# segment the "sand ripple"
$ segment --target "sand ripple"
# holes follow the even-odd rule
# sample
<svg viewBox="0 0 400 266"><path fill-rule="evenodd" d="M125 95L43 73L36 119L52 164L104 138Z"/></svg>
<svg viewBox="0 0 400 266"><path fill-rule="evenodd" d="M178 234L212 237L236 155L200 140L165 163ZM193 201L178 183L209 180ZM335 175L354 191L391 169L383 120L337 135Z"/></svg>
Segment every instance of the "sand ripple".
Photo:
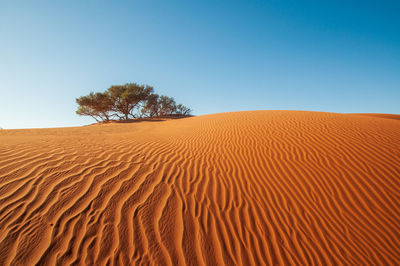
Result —
<svg viewBox="0 0 400 266"><path fill-rule="evenodd" d="M311 112L283 111L258 111L216 114L172 121L106 125L75 128L0 131L0 265L53 265L57 264L120 265L138 264L173 265L400 265L400 120L377 116L351 115Z"/></svg>

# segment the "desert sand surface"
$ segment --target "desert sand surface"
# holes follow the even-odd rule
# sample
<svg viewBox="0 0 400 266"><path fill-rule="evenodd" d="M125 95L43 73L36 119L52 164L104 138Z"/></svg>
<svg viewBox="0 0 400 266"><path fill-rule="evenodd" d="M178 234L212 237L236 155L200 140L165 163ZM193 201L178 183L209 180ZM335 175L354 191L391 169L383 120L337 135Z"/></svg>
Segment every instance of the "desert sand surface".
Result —
<svg viewBox="0 0 400 266"><path fill-rule="evenodd" d="M400 115L392 114L388 114L372 113L361 113L357 114L354 115L360 115L374 117L382 118L393 119L400 120Z"/></svg>
<svg viewBox="0 0 400 266"><path fill-rule="evenodd" d="M376 116L296 111L252 111L215 114L168 121L95 125L86 127L0 131L0 265L138 265L400 265L400 121Z"/></svg>

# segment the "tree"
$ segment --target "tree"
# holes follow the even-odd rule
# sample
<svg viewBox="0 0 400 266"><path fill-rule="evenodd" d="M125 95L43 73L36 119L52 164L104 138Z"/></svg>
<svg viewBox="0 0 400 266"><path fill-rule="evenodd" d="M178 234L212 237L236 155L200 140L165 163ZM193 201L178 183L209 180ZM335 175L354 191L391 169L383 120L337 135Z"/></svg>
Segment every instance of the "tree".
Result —
<svg viewBox="0 0 400 266"><path fill-rule="evenodd" d="M111 116L110 113L113 107L113 102L107 93L101 93L99 92L95 93L91 92L89 95L76 98L76 102L79 106L76 112L79 115L84 115L93 117L97 122L102 121L109 121Z"/></svg>
<svg viewBox="0 0 400 266"><path fill-rule="evenodd" d="M96 93L92 92L88 95L77 98L78 110L75 112L79 115L84 115L93 117L97 122L104 121L108 121L113 118L117 118L121 120L126 120L131 118L144 117L175 116L185 116L190 115L191 109L181 104L177 104L173 98L164 95L160 96L154 92L153 86L145 85L139 85L135 83L128 83L124 85L116 85L112 86L102 93L98 92Z"/></svg>
<svg viewBox="0 0 400 266"><path fill-rule="evenodd" d="M153 117L158 116L160 111L159 98L160 98L158 94L150 94L147 98L141 110L142 115L146 116L147 117Z"/></svg>
<svg viewBox="0 0 400 266"><path fill-rule="evenodd" d="M146 85L139 85L135 83L128 83L124 85L111 86L107 91L111 98L114 104L112 109L120 119L136 118L138 113L134 112L139 108L141 103L145 101L153 91L153 87ZM119 112L122 116L118 114Z"/></svg>
<svg viewBox="0 0 400 266"><path fill-rule="evenodd" d="M178 104L176 107L176 114L182 116L186 116L190 115L190 114L192 110L189 108L181 104Z"/></svg>
<svg viewBox="0 0 400 266"><path fill-rule="evenodd" d="M170 115L174 113L176 109L176 105L175 100L171 97L166 96L162 95L159 99L159 108L160 106L159 112L159 116L166 116Z"/></svg>

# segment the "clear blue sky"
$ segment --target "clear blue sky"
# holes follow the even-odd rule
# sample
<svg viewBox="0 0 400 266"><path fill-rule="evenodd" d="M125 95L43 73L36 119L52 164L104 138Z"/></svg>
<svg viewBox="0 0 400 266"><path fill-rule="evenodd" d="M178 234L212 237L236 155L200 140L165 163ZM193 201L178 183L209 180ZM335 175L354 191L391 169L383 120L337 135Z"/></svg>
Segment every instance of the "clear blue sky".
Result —
<svg viewBox="0 0 400 266"><path fill-rule="evenodd" d="M216 1L93 1L2 1L0 3L0 127L9 128L51 127L90 124L93 119L76 116L75 98L93 91L103 91L111 85L132 82L145 83L154 86L157 92L171 96L194 109L194 115L231 111L269 109L330 111L335 112L363 112L400 113L400 1L316 1Z"/></svg>

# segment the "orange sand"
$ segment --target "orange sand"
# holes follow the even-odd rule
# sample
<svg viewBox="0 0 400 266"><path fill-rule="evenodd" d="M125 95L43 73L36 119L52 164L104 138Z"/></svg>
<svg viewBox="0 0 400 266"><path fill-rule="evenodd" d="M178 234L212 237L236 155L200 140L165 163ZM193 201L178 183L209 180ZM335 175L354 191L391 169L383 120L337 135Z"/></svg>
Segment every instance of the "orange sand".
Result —
<svg viewBox="0 0 400 266"><path fill-rule="evenodd" d="M365 115L291 111L256 111L226 113L160 122L148 122L52 129L12 130L0 130L0 265L50 265L59 264L118 265L138 264L171 265L341 265L400 265L400 120Z"/></svg>

